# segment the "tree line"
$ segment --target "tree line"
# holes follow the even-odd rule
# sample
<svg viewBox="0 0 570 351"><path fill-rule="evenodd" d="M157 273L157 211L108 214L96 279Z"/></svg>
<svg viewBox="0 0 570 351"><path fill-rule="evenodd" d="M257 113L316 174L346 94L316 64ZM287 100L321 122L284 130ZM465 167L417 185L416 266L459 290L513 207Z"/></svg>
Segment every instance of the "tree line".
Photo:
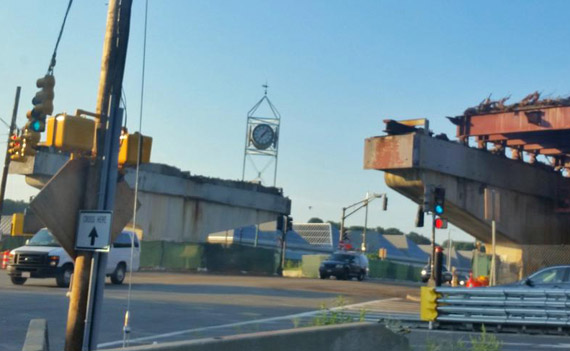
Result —
<svg viewBox="0 0 570 351"><path fill-rule="evenodd" d="M5 199L3 205L2 211L2 215L11 215L15 213L22 212L29 206L29 203L28 203L24 201L16 201L9 199Z"/></svg>

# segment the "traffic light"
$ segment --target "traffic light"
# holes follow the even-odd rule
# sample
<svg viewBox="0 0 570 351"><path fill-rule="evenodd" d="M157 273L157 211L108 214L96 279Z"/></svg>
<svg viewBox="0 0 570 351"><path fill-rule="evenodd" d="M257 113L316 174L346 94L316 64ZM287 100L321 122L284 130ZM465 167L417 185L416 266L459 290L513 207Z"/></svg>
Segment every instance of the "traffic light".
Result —
<svg viewBox="0 0 570 351"><path fill-rule="evenodd" d="M383 201L382 206L383 211L386 211L388 207L388 199L386 195L384 193L383 197Z"/></svg>
<svg viewBox="0 0 570 351"><path fill-rule="evenodd" d="M150 158L152 146L152 137L145 136L137 132L133 134L129 134L125 132L120 137L120 146L118 158L119 165L135 165L138 163L150 163Z"/></svg>
<svg viewBox="0 0 570 351"><path fill-rule="evenodd" d="M445 211L445 188L435 187L433 193L433 206L434 224L435 228L440 229L446 229L448 224L447 219L443 218L442 217Z"/></svg>
<svg viewBox="0 0 570 351"><path fill-rule="evenodd" d="M443 188L436 187L434 190L434 206L433 210L436 215L441 215L444 213L445 197L445 189Z"/></svg>
<svg viewBox="0 0 570 351"><path fill-rule="evenodd" d="M40 140L41 136L39 132L35 132L25 128L21 137L21 154L24 156L34 156L36 153L36 147Z"/></svg>
<svg viewBox="0 0 570 351"><path fill-rule="evenodd" d="M8 148L8 154L10 155L10 159L13 161L19 161L25 157L22 153L22 142L21 137L15 134L13 134L10 138L10 140Z"/></svg>
<svg viewBox="0 0 570 351"><path fill-rule="evenodd" d="M433 287L427 287L423 286L420 290L420 319L423 321L435 321L438 315L437 306L437 300L442 296L437 293Z"/></svg>
<svg viewBox="0 0 570 351"><path fill-rule="evenodd" d="M287 216L286 219L286 231L290 231L293 230L293 218L291 216Z"/></svg>
<svg viewBox="0 0 570 351"><path fill-rule="evenodd" d="M423 227L424 225L424 210L422 205L421 204L418 208L416 216L415 225L417 227Z"/></svg>
<svg viewBox="0 0 570 351"><path fill-rule="evenodd" d="M348 231L346 228L342 230L341 236L341 240L344 241L348 241L349 239L348 235Z"/></svg>
<svg viewBox="0 0 570 351"><path fill-rule="evenodd" d="M280 215L277 217L276 226L276 230L285 233L291 230L293 230L293 218L289 216Z"/></svg>
<svg viewBox="0 0 570 351"><path fill-rule="evenodd" d="M446 229L448 226L448 220L440 217L436 217L434 221L434 224L435 228L440 229Z"/></svg>
<svg viewBox="0 0 570 351"><path fill-rule="evenodd" d="M47 115L51 115L53 112L54 88L55 84L55 79L53 75L48 74L45 76L37 80L36 86L41 89L32 100L32 104L34 105L33 109L27 112L27 117L29 120L26 126L26 128L34 132L43 132L45 129L45 123Z"/></svg>

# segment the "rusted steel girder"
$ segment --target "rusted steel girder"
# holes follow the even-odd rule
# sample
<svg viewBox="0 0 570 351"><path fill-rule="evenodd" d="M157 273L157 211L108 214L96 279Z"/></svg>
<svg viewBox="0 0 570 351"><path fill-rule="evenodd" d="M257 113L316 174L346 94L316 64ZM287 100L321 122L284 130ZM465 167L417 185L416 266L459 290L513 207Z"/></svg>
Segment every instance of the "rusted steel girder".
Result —
<svg viewBox="0 0 570 351"><path fill-rule="evenodd" d="M558 130L565 130L570 131L570 106L556 107L517 111L493 113L476 115L466 115L453 118L453 123L457 125L457 136L460 137L502 135L505 139L509 139L509 134L520 134L535 133Z"/></svg>
<svg viewBox="0 0 570 351"><path fill-rule="evenodd" d="M493 110L486 113L475 112L469 108L463 116L449 118L457 127L457 137L466 144L469 137L476 137L478 148L485 149L487 143L491 143L516 149L517 156L522 150L535 155L540 154L555 157L554 163L566 164L570 158L570 106L535 106L531 105L507 110Z"/></svg>

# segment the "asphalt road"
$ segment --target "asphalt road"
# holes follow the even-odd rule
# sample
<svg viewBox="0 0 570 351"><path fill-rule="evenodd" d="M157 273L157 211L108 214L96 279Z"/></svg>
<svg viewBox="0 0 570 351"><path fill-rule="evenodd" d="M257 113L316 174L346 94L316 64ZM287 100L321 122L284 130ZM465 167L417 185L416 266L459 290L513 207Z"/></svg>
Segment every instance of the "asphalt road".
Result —
<svg viewBox="0 0 570 351"><path fill-rule="evenodd" d="M458 339L468 344L471 338L477 338L479 334L433 330L429 330L417 323L396 322L400 318L417 319L419 304L406 300L406 294L418 295L418 286L372 281L366 282L265 277L232 276L161 273L136 273L133 277L130 316L131 332L129 336L132 345L200 338L290 328L305 324L313 318L323 303L332 308L338 301L338 296L342 296L346 312L358 319L362 317L362 311L366 311L365 321L375 322L379 319L393 318L389 325L405 334L409 339L414 351L435 350L457 350ZM57 288L52 280L30 280L23 286L13 286L4 272L0 272L0 351L21 350L30 318L43 318L48 320L51 350L63 350L68 303L65 289ZM128 285L116 286L108 284L105 291L104 311L105 319L102 324L99 342L102 348L122 347L124 318L128 297ZM503 351L538 350L570 350L570 337L514 334L495 334L501 341Z"/></svg>
<svg viewBox="0 0 570 351"><path fill-rule="evenodd" d="M198 274L134 273L132 287L130 316L131 332L129 336L133 343L150 343L293 327L303 315L298 318L297 314L318 310L322 304L334 306L338 296L342 295L346 305L387 298L404 297L407 293L417 293L417 287L369 282L303 279L290 278L207 275ZM63 349L68 303L67 290L56 287L53 279L31 279L23 286L13 286L5 273L0 271L0 351L17 350L21 349L30 319L39 318L47 319L52 350ZM98 341L104 348L121 346L123 326L128 297L128 288L126 284L119 286L107 284L103 309L105 317Z"/></svg>

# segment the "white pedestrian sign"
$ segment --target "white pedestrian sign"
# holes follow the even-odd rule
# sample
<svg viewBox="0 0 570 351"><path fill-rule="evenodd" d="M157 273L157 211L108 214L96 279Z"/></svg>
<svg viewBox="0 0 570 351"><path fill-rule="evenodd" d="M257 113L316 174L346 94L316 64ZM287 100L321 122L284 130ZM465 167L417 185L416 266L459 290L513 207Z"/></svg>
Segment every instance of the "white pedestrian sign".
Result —
<svg viewBox="0 0 570 351"><path fill-rule="evenodd" d="M75 250L100 251L108 251L110 243L110 235L112 212L110 211L80 211Z"/></svg>

